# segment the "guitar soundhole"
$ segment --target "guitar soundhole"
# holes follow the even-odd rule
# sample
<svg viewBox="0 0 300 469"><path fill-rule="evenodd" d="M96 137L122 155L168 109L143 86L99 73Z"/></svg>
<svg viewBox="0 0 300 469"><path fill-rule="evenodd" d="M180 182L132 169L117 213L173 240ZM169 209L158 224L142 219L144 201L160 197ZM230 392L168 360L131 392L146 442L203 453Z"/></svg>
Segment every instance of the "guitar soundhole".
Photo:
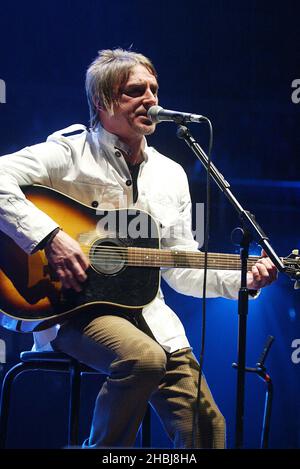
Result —
<svg viewBox="0 0 300 469"><path fill-rule="evenodd" d="M91 248L89 256L91 265L97 272L107 275L113 275L118 273L124 268L125 264L125 250L120 244L115 241L110 239L106 240L101 239L94 242Z"/></svg>

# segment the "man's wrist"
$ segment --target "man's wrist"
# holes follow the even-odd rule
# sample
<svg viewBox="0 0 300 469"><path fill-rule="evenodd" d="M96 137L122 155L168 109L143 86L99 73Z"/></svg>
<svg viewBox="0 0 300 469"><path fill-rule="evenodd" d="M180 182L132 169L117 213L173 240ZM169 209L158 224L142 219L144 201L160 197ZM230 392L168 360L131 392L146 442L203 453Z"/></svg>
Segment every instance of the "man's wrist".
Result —
<svg viewBox="0 0 300 469"><path fill-rule="evenodd" d="M33 252L37 252L36 251L45 249L52 241L57 234L61 229L60 227L57 227L44 238L36 247Z"/></svg>

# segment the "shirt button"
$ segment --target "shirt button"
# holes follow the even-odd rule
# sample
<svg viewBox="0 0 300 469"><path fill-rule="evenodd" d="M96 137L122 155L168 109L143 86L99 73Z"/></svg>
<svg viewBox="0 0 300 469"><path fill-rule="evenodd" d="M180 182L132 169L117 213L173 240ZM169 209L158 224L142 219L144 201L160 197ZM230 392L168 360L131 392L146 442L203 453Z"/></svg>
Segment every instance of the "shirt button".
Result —
<svg viewBox="0 0 300 469"><path fill-rule="evenodd" d="M127 186L131 186L132 185L132 181L128 179L127 181L126 179L126 184Z"/></svg>
<svg viewBox="0 0 300 469"><path fill-rule="evenodd" d="M91 206L95 208L98 207L99 204L98 201L93 201L91 205L93 205Z"/></svg>
<svg viewBox="0 0 300 469"><path fill-rule="evenodd" d="M118 149L115 153L115 156L120 157L122 156L122 154Z"/></svg>

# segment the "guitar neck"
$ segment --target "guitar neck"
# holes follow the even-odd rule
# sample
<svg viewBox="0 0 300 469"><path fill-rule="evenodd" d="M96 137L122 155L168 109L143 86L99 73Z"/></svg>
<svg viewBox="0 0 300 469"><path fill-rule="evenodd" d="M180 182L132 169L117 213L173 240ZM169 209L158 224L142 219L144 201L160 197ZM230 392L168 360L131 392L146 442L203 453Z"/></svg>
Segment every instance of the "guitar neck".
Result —
<svg viewBox="0 0 300 469"><path fill-rule="evenodd" d="M127 248L127 261L129 265L134 266L176 268L180 268L203 269L205 257L203 252L169 250L138 248ZM239 254L208 253L208 269L240 270L241 263ZM248 260L248 268L250 268L256 263L259 258L258 256L250 256Z"/></svg>

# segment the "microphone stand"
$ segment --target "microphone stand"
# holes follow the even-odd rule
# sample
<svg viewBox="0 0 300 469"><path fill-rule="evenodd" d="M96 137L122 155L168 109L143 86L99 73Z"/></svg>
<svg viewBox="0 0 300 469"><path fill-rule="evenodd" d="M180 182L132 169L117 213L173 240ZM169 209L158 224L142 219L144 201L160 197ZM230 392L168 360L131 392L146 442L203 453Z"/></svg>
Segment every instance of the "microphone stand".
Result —
<svg viewBox="0 0 300 469"><path fill-rule="evenodd" d="M204 151L192 135L187 127L183 125L184 119L178 123L177 137L184 140L207 170L210 165L210 175L219 188L228 199L238 213L241 220L243 228L238 228L241 262L241 286L239 291L238 304L238 314L239 318L238 331L238 349L237 372L237 380L236 423L235 446L238 449L243 447L244 417L245 372L247 318L248 310L248 301L249 291L247 287L247 265L249 246L250 242L254 240L261 246L280 272L284 272L285 268L282 261L277 255L270 244L268 238L256 221L254 215L243 208L239 202L232 193L230 189L230 185L214 165L208 161L208 157Z"/></svg>

